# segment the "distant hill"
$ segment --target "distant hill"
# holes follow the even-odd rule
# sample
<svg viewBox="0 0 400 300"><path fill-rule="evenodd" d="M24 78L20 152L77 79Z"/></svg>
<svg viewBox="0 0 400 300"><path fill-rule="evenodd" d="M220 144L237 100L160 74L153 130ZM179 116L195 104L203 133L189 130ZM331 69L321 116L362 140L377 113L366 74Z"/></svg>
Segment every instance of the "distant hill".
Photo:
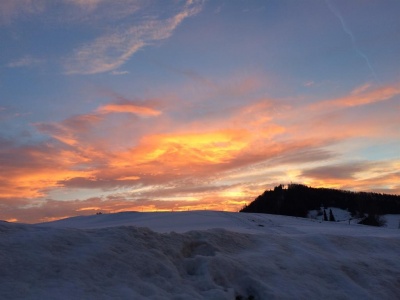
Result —
<svg viewBox="0 0 400 300"><path fill-rule="evenodd" d="M290 216L307 217L309 211L315 210L319 210L323 207L335 207L347 210L354 216L358 216L362 217L366 215L371 216L389 214L400 214L400 196L368 192L355 192L342 190L322 188L314 188L299 184L290 184L286 187L282 185L276 187L272 190L268 190L258 197L252 202L244 207L240 212L277 214Z"/></svg>

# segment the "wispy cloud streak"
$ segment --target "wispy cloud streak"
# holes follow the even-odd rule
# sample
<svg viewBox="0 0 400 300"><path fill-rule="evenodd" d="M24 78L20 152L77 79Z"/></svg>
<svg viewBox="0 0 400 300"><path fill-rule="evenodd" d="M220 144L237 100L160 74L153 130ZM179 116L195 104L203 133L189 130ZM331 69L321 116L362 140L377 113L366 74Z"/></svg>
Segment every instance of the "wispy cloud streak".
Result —
<svg viewBox="0 0 400 300"><path fill-rule="evenodd" d="M329 9L339 20L344 31L350 38L352 42L353 47L357 54L362 57L365 61L373 76L377 83L379 83L379 80L375 71L371 64L369 59L365 53L361 51L357 44L356 40L353 33L352 32L348 27L342 15L339 10L331 1L332 0L325 0Z"/></svg>
<svg viewBox="0 0 400 300"><path fill-rule="evenodd" d="M109 104L99 107L97 111L102 114L103 113L130 113L142 116L157 116L161 114L161 111L148 107L132 104L134 103L124 103L120 104Z"/></svg>
<svg viewBox="0 0 400 300"><path fill-rule="evenodd" d="M166 39L170 37L177 26L187 18L196 14L202 9L202 1L187 1L181 10L171 17L164 19L158 19L150 18L123 30L114 29L112 33L106 34L79 48L75 49L74 54L66 60L65 67L66 74L96 74L115 70L124 64L131 56L142 48L153 44L158 41Z"/></svg>
<svg viewBox="0 0 400 300"><path fill-rule="evenodd" d="M376 87L367 84L354 89L348 96L338 98L319 102L310 106L311 109L316 110L329 108L352 107L360 106L383 101L391 99L396 96L400 95L400 85L398 84Z"/></svg>
<svg viewBox="0 0 400 300"><path fill-rule="evenodd" d="M43 60L33 57L29 55L25 55L27 56L24 56L7 64L7 67L12 68L30 67L38 65L44 62L43 61Z"/></svg>

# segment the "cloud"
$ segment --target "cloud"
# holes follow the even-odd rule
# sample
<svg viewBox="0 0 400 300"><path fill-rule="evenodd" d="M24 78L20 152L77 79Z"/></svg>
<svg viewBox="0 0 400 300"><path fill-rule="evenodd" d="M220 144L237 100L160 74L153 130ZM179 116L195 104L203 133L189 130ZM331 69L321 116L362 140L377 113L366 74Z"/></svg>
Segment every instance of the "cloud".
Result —
<svg viewBox="0 0 400 300"><path fill-rule="evenodd" d="M64 0L54 5L53 1L47 0L5 0L0 2L0 22L9 23L13 20L26 15L42 15L41 19L56 26L74 23L83 23L95 37L90 40L83 41L80 45L72 49L66 49L71 54L64 56L62 62L65 74L93 74L110 72L114 75L121 75L126 73L115 71L132 57L131 56L144 47L153 45L170 37L174 31L185 19L195 15L201 11L203 4L203 0L188 0L184 2L178 2L122 0L116 1L92 0ZM8 67L16 67L31 66L42 62L30 56L26 56L8 64ZM104 21L108 24L106 28L99 23ZM153 8L157 6L163 6L160 10ZM120 26L121 22L125 25Z"/></svg>
<svg viewBox="0 0 400 300"><path fill-rule="evenodd" d="M324 165L314 168L304 170L298 177L305 183L317 187L328 187L349 190L364 191L383 192L391 194L399 194L400 190L400 185L397 183L400 177L400 173L398 171L400 164L398 160L384 160L380 161L364 161L341 163L343 162L333 161L328 165Z"/></svg>
<svg viewBox="0 0 400 300"><path fill-rule="evenodd" d="M99 123L102 119L99 115L95 114L88 114L84 115L78 115L67 119L62 122L56 123L37 123L33 124L40 132L49 135L58 140L68 145L72 146L76 145L80 142L81 138L80 139L81 134L86 132L90 130L94 125Z"/></svg>
<svg viewBox="0 0 400 300"><path fill-rule="evenodd" d="M111 33L104 35L85 45L74 50L74 54L66 60L65 67L66 74L94 74L112 71L118 68L122 65L135 53L142 48L158 41L166 39L171 36L176 27L185 19L198 13L201 9L202 5L202 1L187 1L181 10L171 17L164 19L145 19L139 23L125 29L114 29Z"/></svg>
<svg viewBox="0 0 400 300"><path fill-rule="evenodd" d="M58 181L67 178L72 178L80 176L90 176L91 172L85 169L80 169L76 168L79 164L84 162L83 158L78 155L74 150L68 149L52 144L46 143L34 145L20 145L8 143L8 148L3 148L0 154L1 167L0 176L0 199L15 198L34 198L46 195L48 189L59 186Z"/></svg>
<svg viewBox="0 0 400 300"><path fill-rule="evenodd" d="M91 9L95 9L101 2L104 2L104 0L64 0L71 3L79 6L83 8Z"/></svg>
<svg viewBox="0 0 400 300"><path fill-rule="evenodd" d="M71 157L76 156L71 168L87 170L83 175L60 177L51 185L54 187L100 189L112 189L139 185L166 184L194 176L201 178L215 176L220 172L265 159L270 155L275 155L276 148L261 144L262 139L270 140L274 136L282 132L282 128L271 123L271 118L265 118L265 113L273 104L268 100L261 100L253 104L239 107L230 114L225 116L225 120L210 121L205 127L203 122L184 123L182 129L179 123L172 123L165 129L166 116L159 120L154 121L150 127L146 126L141 134L137 130L146 119L112 118L116 113L125 112L147 116L158 115L158 110L151 108L158 102L152 99L147 106L147 101L129 101L118 96L116 101L102 106L93 113L85 115L78 115L57 123L38 123L34 125L41 133L46 134L63 143L70 150L60 153L60 160L65 155ZM122 134L129 134L128 127L134 120L133 132L138 140L127 139L128 143L121 148L121 138L116 138L116 147L111 140L121 134L109 125L118 126ZM151 131L158 128L168 133L151 133ZM241 124L238 128L229 128L234 123Z"/></svg>
<svg viewBox="0 0 400 300"><path fill-rule="evenodd" d="M225 163L232 159L235 153L247 146L249 137L249 132L238 129L225 130L206 132L197 132L146 136L142 141L141 145L131 152L127 153L128 156L132 155L137 156L140 163L148 163L154 161L165 164L167 166L173 165L177 167L182 166L194 165L208 163L214 164ZM116 162L118 164L123 162Z"/></svg>
<svg viewBox="0 0 400 300"><path fill-rule="evenodd" d="M355 146L361 138L368 138L370 143L382 143L383 140L394 140L398 139L398 127L400 123L398 116L398 105L396 101L400 94L400 88L395 84L377 87L368 83L357 87L350 91L347 95L329 100L324 100L310 104L300 104L292 107L288 106L286 111L274 120L286 124L286 136L291 139L312 139L329 140L333 144L343 143L347 141L352 142ZM369 104L375 103L373 109ZM384 118L381 116L384 111Z"/></svg>
<svg viewBox="0 0 400 300"><path fill-rule="evenodd" d="M32 189L38 197L47 194L42 188L45 181L47 190L76 189L86 189L110 191L117 189L134 189L144 187L149 188L148 196L156 196L155 190L165 190L169 199L173 199L172 193L183 196L191 194L198 198L218 196L217 190L234 198L241 192L229 187L227 192L221 186L232 186L218 181L225 173L240 168L250 167L254 164L275 158L283 157L295 149L306 152L311 143L286 144L278 143L273 138L285 132L285 128L274 123L274 116L280 104L270 99L257 99L250 103L231 107L229 113L219 114L214 120L205 115L193 120L171 119L168 103L163 114L156 108L163 100L131 101L121 96L109 93L113 100L91 113L71 117L61 122L45 123L36 123L34 128L56 140L52 142L38 153L37 157L48 157L64 163L54 163L55 169L53 173L49 172L50 179L45 179L46 167L40 164L28 173L41 175L37 177L40 183L31 182ZM260 87L257 80L245 80L228 89L226 85L217 93L242 97L250 90ZM173 110L180 110L184 114L197 107L177 106ZM159 116L155 119L130 117L132 116ZM16 151L24 157L25 151ZM201 187L202 192L196 192L197 187ZM128 112L122 117L115 115ZM19 183L14 181L16 191Z"/></svg>
<svg viewBox="0 0 400 300"><path fill-rule="evenodd" d="M298 165L312 162L327 161L333 159L338 155L334 153L335 152L324 149L311 145L307 145L309 146L301 147L297 150L295 146L292 151L289 151L278 157L271 160L270 163L273 163L275 165L290 164L294 164ZM323 145L317 145L321 147Z"/></svg>
<svg viewBox="0 0 400 300"><path fill-rule="evenodd" d="M359 186L357 186L358 190L372 190L376 192L394 194L400 195L400 172L398 171L399 163L397 165L397 169L392 169L396 167L393 163L391 168L385 171L382 171L374 176L369 177L364 179L360 182Z"/></svg>
<svg viewBox="0 0 400 300"><path fill-rule="evenodd" d="M110 93L105 95L113 98L111 102L100 106L95 110L87 114L76 115L59 122L46 122L34 123L33 126L42 134L48 135L62 143L78 149L82 155L96 157L98 158L102 153L112 153L114 148L123 149L128 148L136 144L143 134L149 134L164 127L162 113L157 107L161 102L157 99L150 99L143 101L138 100L134 101L128 100L118 95ZM154 117L162 118L154 122Z"/></svg>
<svg viewBox="0 0 400 300"><path fill-rule="evenodd" d="M34 124L34 128L48 139L35 145L20 145L4 139L0 160L8 162L0 171L1 176L0 189L7 197L0 200L8 208L3 213L4 217L17 219L42 220L80 214L92 214L99 210L110 212L125 210L181 210L200 208L238 210L265 190L281 183L302 182L308 185L354 189L397 191L399 186L393 183L398 177L394 171L400 167L392 162L371 163L367 160L343 163L342 157L350 152L346 141L362 134L369 137L383 138L381 134L385 128L380 115L365 118L365 113L358 119L348 110L311 110L287 105L286 101L259 96L258 90L262 85L261 80L251 76L245 78L231 77L231 82L205 79L192 82L195 92L171 97L160 97L137 100L108 91L100 91L102 99L109 99L93 111L73 116L58 122ZM390 123L395 131L398 121L397 110L392 110L386 114L384 123ZM374 88L368 84L354 89L349 97L371 92ZM21 201L13 207L9 200L21 197L32 201ZM392 107L394 103L387 101L384 105ZM83 200L89 194L97 197ZM197 87L205 93L197 93ZM197 113L203 109L209 113ZM78 201L73 200L72 195L76 195ZM27 207L27 203L32 203L33 207ZM214 99L222 99L217 104Z"/></svg>
<svg viewBox="0 0 400 300"><path fill-rule="evenodd" d="M101 114L114 113L130 113L142 116L157 116L161 114L161 111L151 108L134 104L135 103L123 103L121 104L107 104L102 106L97 109L97 112Z"/></svg>
<svg viewBox="0 0 400 300"><path fill-rule="evenodd" d="M108 173L102 174L96 170L96 174L91 174L91 176L83 177L64 178L56 183L64 187L73 188L96 189L105 190L109 190L121 187L134 186L140 178L139 176L132 176L118 177L112 176ZM115 173L114 171L109 173Z"/></svg>
<svg viewBox="0 0 400 300"><path fill-rule="evenodd" d="M207 209L235 211L244 204L244 199L228 200L221 196L205 196L202 198L192 200L187 198L176 199L173 201L165 201L164 199L144 198L137 198L133 199L125 196L116 195L112 195L107 197L94 197L81 200L67 200L61 201L52 199L48 199L35 203L35 205L25 205L17 199L11 199L14 201L12 205L3 206L0 212L0 219L5 220L30 223L45 222L78 215L92 215L98 212L109 213L113 213L125 211L174 211L203 210Z"/></svg>
<svg viewBox="0 0 400 300"><path fill-rule="evenodd" d="M322 166L315 168L306 170L302 172L303 177L304 176L313 178L317 178L321 180L326 179L348 179L346 180L354 179L358 173L370 169L372 164L368 162L353 162L351 163Z"/></svg>
<svg viewBox="0 0 400 300"><path fill-rule="evenodd" d="M128 71L119 71L115 70L111 72L111 75L117 75L115 76L121 75L125 75L131 73Z"/></svg>
<svg viewBox="0 0 400 300"><path fill-rule="evenodd" d="M259 183L255 181L249 184L243 183L231 185L211 186L209 184L203 185L197 180L184 180L166 185L144 186L138 186L129 192L122 193L117 192L104 196L78 200L62 200L48 199L39 201L16 198L2 200L2 209L0 213L0 219L28 222L48 221L78 215L92 215L100 211L104 213L113 213L123 211L169 211L205 209L236 211L242 207L244 203L248 203L265 190L283 182L280 178L274 182L276 176L270 176ZM302 182L316 186L391 193L400 193L400 185L392 184L400 181L400 173L393 171L393 163L381 163L386 166L381 169L378 177L361 180L336 179L331 180L327 178L322 181L318 179ZM354 174L351 167L349 167L349 174ZM388 167L392 169L390 173L386 173ZM386 190L381 186L387 186ZM373 165L372 170L377 168ZM342 167L346 168L343 163Z"/></svg>
<svg viewBox="0 0 400 300"><path fill-rule="evenodd" d="M26 56L11 62L7 64L7 67L11 68L30 67L38 65L44 62L43 61L43 60L36 58L33 57L29 55L26 55Z"/></svg>
<svg viewBox="0 0 400 300"><path fill-rule="evenodd" d="M215 186L203 185L197 180L185 180L162 186L158 185L148 187L138 186L129 192L121 193L117 192L104 196L78 200L59 200L49 199L34 202L16 198L4 203L0 212L0 219L12 219L27 222L49 221L61 218L78 215L91 215L97 212L110 213L124 211L171 211L205 209L236 211L242 207L244 203L249 203L264 190L271 187L283 181L273 182L274 178L270 178L260 184L253 183ZM395 193L400 191L400 185L392 185L400 179L400 173L393 171L394 163L382 162L377 165L367 163L362 168L363 162L344 164L332 169L338 178L325 177L324 182L317 178L313 181L304 182L316 186L373 191ZM357 186L354 186L354 177L350 183L346 176L353 176L357 173L368 170L377 170L380 175L374 178L367 178L363 180L357 180ZM391 185L390 189L382 189L382 184ZM385 173L390 169L391 173Z"/></svg>
<svg viewBox="0 0 400 300"><path fill-rule="evenodd" d="M0 3L0 22L5 23L10 23L13 19L18 17L22 14L35 14L43 12L45 5L44 0L2 0Z"/></svg>
<svg viewBox="0 0 400 300"><path fill-rule="evenodd" d="M391 99L396 96L400 95L400 85L398 84L382 86L374 87L369 84L366 84L356 88L347 96L330 100L322 101L311 106L312 109L316 110L330 108L350 107L361 106L369 104L383 101Z"/></svg>
<svg viewBox="0 0 400 300"><path fill-rule="evenodd" d="M97 20L106 20L109 22L127 17L140 9L139 5L140 1L132 0L104 1L106 0L58 0L56 7L53 0L2 0L0 3L0 23L8 24L14 20L31 15L46 14L42 16L41 20L51 21L55 23L77 21L89 24Z"/></svg>

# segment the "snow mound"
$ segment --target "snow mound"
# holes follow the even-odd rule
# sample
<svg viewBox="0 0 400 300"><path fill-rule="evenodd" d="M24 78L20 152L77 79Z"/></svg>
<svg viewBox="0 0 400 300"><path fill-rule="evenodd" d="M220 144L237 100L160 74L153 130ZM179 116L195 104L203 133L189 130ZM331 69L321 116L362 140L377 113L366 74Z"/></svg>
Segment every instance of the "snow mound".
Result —
<svg viewBox="0 0 400 300"><path fill-rule="evenodd" d="M400 292L400 262L398 255L400 248L400 230L367 227L271 215L215 212L156 213L132 213L72 218L43 225L29 225L0 222L0 299L231 299L397 299ZM139 222L152 224L159 232L131 225ZM180 222L181 233L170 231ZM206 231L202 227L215 227ZM218 226L226 229L214 229Z"/></svg>

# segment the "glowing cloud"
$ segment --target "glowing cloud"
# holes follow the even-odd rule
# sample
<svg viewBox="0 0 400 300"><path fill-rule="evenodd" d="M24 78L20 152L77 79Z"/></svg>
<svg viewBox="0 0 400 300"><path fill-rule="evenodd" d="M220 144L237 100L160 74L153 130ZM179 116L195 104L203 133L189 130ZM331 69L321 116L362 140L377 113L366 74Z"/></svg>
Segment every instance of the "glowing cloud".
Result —
<svg viewBox="0 0 400 300"><path fill-rule="evenodd" d="M97 112L104 114L105 113L130 113L139 115L144 116L157 116L161 114L161 111L156 110L152 108L137 105L133 104L108 104L98 108Z"/></svg>
<svg viewBox="0 0 400 300"><path fill-rule="evenodd" d="M177 169L185 173L190 172L195 167L201 166L205 167L209 164L221 164L226 163L233 159L236 154L247 146L249 135L248 131L238 130L226 130L220 131L201 133L202 132L167 135L154 135L145 137L137 147L125 153L122 153L111 162L112 167L121 167L131 165L130 161L141 170L147 172L154 172L156 169L158 173Z"/></svg>
<svg viewBox="0 0 400 300"><path fill-rule="evenodd" d="M50 145L15 147L11 148L9 152L4 152L0 154L1 159L7 159L11 161L2 164L2 170L0 173L0 199L15 198L36 198L46 195L46 191L52 188L59 187L58 181L68 178L72 178L80 176L86 177L91 176L91 171L83 169L79 170L74 167L84 162L84 158L72 151L57 149ZM13 162L16 158L20 163L17 164Z"/></svg>
<svg viewBox="0 0 400 300"><path fill-rule="evenodd" d="M371 87L371 85L367 84L356 88L352 91L350 95L340 98L324 101L317 103L311 106L312 109L319 109L339 107L352 107L365 105L391 99L396 96L400 94L400 84L375 87Z"/></svg>

